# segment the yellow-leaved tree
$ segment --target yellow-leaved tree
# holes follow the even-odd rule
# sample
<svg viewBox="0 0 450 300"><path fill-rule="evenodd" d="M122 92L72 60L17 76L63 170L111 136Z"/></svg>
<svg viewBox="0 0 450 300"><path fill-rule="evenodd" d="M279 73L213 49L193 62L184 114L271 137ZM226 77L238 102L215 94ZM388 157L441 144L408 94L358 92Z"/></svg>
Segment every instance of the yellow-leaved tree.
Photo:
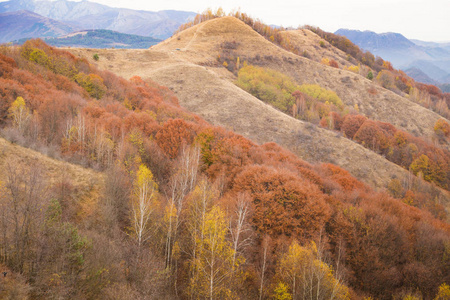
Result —
<svg viewBox="0 0 450 300"><path fill-rule="evenodd" d="M133 193L131 199L131 220L133 233L137 240L139 247L145 242L151 238L152 227L151 221L158 203L158 186L154 180L152 172L143 164L141 164L137 173L137 176L134 183Z"/></svg>
<svg viewBox="0 0 450 300"><path fill-rule="evenodd" d="M307 247L300 246L295 240L289 248L288 252L284 254L280 260L278 268L278 275L283 283L287 285L292 299L325 299L329 300L334 299L350 299L348 288L335 275L331 266L322 261L321 256L321 250L317 248L316 244L313 242Z"/></svg>
<svg viewBox="0 0 450 300"><path fill-rule="evenodd" d="M239 260L234 260L234 251L231 244L226 238L228 230L227 225L227 220L224 212L218 206L214 206L205 216L204 223L201 234L203 238L196 240L195 248L197 253L196 257L191 263L191 267L199 271L194 278L191 278L190 289L195 291L196 295L200 298L219 299L231 298L233 293L232 286L230 286L230 279L234 274L241 261Z"/></svg>
<svg viewBox="0 0 450 300"><path fill-rule="evenodd" d="M19 96L11 105L11 106L8 111L10 116L12 119L14 127L18 128L21 132L24 130L27 123L29 119L30 115L29 109L27 107L25 101L22 97Z"/></svg>

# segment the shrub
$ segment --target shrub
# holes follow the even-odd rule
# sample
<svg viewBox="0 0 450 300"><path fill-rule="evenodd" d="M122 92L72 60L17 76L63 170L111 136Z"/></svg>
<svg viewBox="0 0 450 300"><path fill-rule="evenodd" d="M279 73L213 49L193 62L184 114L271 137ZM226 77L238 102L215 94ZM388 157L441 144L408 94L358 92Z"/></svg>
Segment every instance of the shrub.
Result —
<svg viewBox="0 0 450 300"><path fill-rule="evenodd" d="M343 109L344 105L342 101L337 95L336 93L330 90L325 89L318 85L314 84L305 84L301 86L300 87L300 91L305 94L318 100L325 103L326 102L332 103L332 104L336 105L339 109Z"/></svg>
<svg viewBox="0 0 450 300"><path fill-rule="evenodd" d="M448 137L450 136L450 126L444 119L440 119L435 123L434 128L435 133L439 136L443 136Z"/></svg>

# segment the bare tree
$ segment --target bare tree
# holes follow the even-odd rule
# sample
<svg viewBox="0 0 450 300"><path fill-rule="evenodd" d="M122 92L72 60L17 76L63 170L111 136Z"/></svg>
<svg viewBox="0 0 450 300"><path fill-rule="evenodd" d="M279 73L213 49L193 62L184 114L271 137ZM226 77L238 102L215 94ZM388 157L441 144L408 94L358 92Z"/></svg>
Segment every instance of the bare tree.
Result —
<svg viewBox="0 0 450 300"><path fill-rule="evenodd" d="M37 164L33 164L26 169L17 167L15 164L7 163L6 169L5 193L0 198L0 205L3 209L1 216L1 224L3 232L2 240L3 249L3 260L15 270L19 272L23 272L27 263L27 270L32 269L34 261L35 251L34 247L35 243L38 238L40 226L44 219L44 213L47 201L46 196L47 188L41 167Z"/></svg>
<svg viewBox="0 0 450 300"><path fill-rule="evenodd" d="M249 196L243 193L239 193L237 199L235 207L234 215L230 219L229 230L233 247L234 252L233 259L233 265L236 260L236 257L240 254L243 249L251 244L251 231L252 233L251 227L248 221L250 210L250 202L251 200Z"/></svg>
<svg viewBox="0 0 450 300"><path fill-rule="evenodd" d="M259 295L259 299L261 300L262 299L264 295L264 291L265 273L267 268L269 255L270 240L270 236L265 236L262 242L262 257L260 269L260 274L259 278L260 280Z"/></svg>
<svg viewBox="0 0 450 300"><path fill-rule="evenodd" d="M181 216L184 206L185 199L188 194L194 187L196 183L200 160L200 149L196 146L191 147L187 146L182 148L181 153L178 159L176 170L169 183L169 202L166 211L166 218L167 222L166 227L166 245L165 249L166 267L170 267L172 262L172 255L173 247L176 241L179 228L182 222Z"/></svg>

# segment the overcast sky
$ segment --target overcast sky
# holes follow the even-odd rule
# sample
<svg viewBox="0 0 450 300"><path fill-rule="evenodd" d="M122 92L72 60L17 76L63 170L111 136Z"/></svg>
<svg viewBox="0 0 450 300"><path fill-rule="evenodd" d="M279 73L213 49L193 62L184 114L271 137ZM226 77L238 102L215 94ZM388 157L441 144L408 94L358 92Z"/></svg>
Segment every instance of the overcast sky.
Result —
<svg viewBox="0 0 450 300"><path fill-rule="evenodd" d="M201 12L207 8L215 9L221 7L227 12L237 8L253 17L258 18L268 24L297 27L303 25L309 25L318 26L324 30L333 32L340 28L364 30L370 30L378 33L387 32L398 32L410 39L418 39L426 41L443 41L450 42L450 0L283 0L279 1L255 0L174 0L151 1L145 0L89 0L111 6L154 11L170 9Z"/></svg>
<svg viewBox="0 0 450 300"><path fill-rule="evenodd" d="M312 25L317 26L325 30L333 32L340 28L371 30L378 33L385 32L399 32L411 39L418 39L426 41L450 41L450 0L289 0L285 1L249 0L224 0L169 0L157 1L135 0L90 0L112 6L150 10L154 11L168 9L185 10L189 11L200 12L207 8L216 8L221 7L228 11L239 8L253 17L261 19L264 23L286 26Z"/></svg>

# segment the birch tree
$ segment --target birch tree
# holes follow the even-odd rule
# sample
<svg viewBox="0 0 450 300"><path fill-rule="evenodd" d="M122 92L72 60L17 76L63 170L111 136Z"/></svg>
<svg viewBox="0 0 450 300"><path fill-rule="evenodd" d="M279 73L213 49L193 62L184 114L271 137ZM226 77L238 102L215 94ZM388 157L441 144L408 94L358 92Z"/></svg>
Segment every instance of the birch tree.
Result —
<svg viewBox="0 0 450 300"><path fill-rule="evenodd" d="M154 182L152 173L145 165L141 164L137 173L137 177L135 180L132 198L131 209L132 215L131 217L133 232L136 238L139 248L148 240L152 237L152 232L151 223L157 203L158 197L158 185Z"/></svg>
<svg viewBox="0 0 450 300"><path fill-rule="evenodd" d="M325 299L329 300L334 299L350 299L348 289L339 278L336 278L332 267L321 260L323 255L320 244L319 247L313 242L307 247L300 246L295 240L289 248L287 253L283 255L279 263L279 268L278 273L284 283L288 285L293 299Z"/></svg>
<svg viewBox="0 0 450 300"><path fill-rule="evenodd" d="M166 268L171 267L172 263L172 256L173 248L176 242L178 231L182 222L181 214L185 206L186 195L194 188L197 181L197 177L200 159L200 151L198 147L185 147L183 147L177 163L176 171L172 177L169 184L169 200L166 207L165 217L166 229L166 244L165 248Z"/></svg>
<svg viewBox="0 0 450 300"><path fill-rule="evenodd" d="M19 96L11 105L11 106L8 111L13 121L14 126L19 129L20 132L23 132L28 121L30 117L30 113L28 108L26 106L25 100L21 97Z"/></svg>
<svg viewBox="0 0 450 300"><path fill-rule="evenodd" d="M232 245L226 240L227 232L227 224L225 214L219 207L215 206L205 215L205 225L202 233L204 237L203 242L199 239L196 244L198 256L192 263L192 267L199 270L198 277L191 281L190 288L196 290L200 298L219 299L230 298L233 291L229 284L230 277L233 276L233 270L238 267L239 262L237 261L233 264L234 251Z"/></svg>

